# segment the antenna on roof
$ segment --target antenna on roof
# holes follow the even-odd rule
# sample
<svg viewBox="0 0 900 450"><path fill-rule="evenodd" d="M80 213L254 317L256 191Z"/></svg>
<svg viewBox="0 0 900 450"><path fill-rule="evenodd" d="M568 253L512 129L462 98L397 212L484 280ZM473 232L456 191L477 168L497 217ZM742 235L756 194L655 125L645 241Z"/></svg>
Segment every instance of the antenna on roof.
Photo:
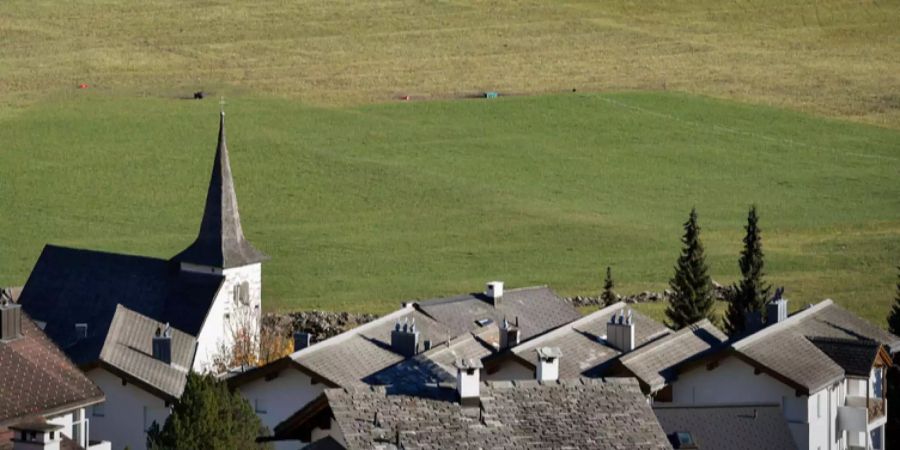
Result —
<svg viewBox="0 0 900 450"><path fill-rule="evenodd" d="M222 96L221 95L219 105L220 103L220 114L224 115L225 113L224 108L226 103L225 100L224 96Z"/></svg>

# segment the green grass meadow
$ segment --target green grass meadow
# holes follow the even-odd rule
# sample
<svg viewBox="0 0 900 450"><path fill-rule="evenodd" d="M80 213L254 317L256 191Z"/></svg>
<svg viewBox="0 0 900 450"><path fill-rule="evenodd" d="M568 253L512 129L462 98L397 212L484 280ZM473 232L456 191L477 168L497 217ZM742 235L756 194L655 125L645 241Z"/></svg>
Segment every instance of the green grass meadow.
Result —
<svg viewBox="0 0 900 450"><path fill-rule="evenodd" d="M244 93L227 98L228 141L245 234L273 259L264 265L264 305L269 311L308 308L384 312L404 301L479 290L488 279L504 279L509 287L546 283L563 294L595 294L601 289L601 269L612 265L621 293L664 288L678 254L681 227L692 205L698 209L712 275L721 284L734 281L748 205L755 202L760 210L769 281L784 286L795 307L829 297L881 325L892 300L900 256L900 131L686 94L629 92L421 102L400 102L348 107L316 107L285 99ZM216 100L193 101L86 90L55 96L0 118L0 285L23 285L44 243L168 257L190 243L198 227L215 144L219 105Z"/></svg>

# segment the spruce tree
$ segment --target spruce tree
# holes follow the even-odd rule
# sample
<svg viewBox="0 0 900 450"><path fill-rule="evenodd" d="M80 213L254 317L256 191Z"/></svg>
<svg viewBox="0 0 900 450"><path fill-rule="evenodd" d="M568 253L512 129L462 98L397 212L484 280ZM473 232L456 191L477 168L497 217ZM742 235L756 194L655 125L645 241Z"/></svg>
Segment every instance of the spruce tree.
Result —
<svg viewBox="0 0 900 450"><path fill-rule="evenodd" d="M898 266L898 278L896 288L896 292L892 308L888 320L889 331L896 335L900 335L900 266Z"/></svg>
<svg viewBox="0 0 900 450"><path fill-rule="evenodd" d="M764 254L762 250L761 232L758 226L758 215L755 205L750 208L747 219L746 234L743 240L744 247L739 260L739 265L742 276L741 280L734 285L734 295L730 300L726 314L726 331L731 335L737 335L745 332L746 319L749 314L758 313L761 319L769 295L770 287L763 281Z"/></svg>
<svg viewBox="0 0 900 450"><path fill-rule="evenodd" d="M172 412L161 429L155 423L147 433L148 449L187 449L214 448L243 450L268 448L272 445L256 444L256 438L268 433L247 401L236 392L230 392L224 382L217 380L211 375L201 375L190 373L182 396L175 405Z"/></svg>
<svg viewBox="0 0 900 450"><path fill-rule="evenodd" d="M672 327L678 329L705 318L714 319L714 299L712 294L711 281L705 259L703 246L700 240L700 228L697 222L696 210L692 209L688 220L684 225L685 232L682 241L684 246L676 264L674 277L670 281L670 287L673 293L669 299L669 304L666 310L666 315Z"/></svg>
<svg viewBox="0 0 900 450"><path fill-rule="evenodd" d="M611 305L617 301L617 296L613 290L614 288L614 283L611 272L611 268L608 266L606 270L606 276L604 285L604 289L601 295L601 300L603 301L603 305L607 306Z"/></svg>

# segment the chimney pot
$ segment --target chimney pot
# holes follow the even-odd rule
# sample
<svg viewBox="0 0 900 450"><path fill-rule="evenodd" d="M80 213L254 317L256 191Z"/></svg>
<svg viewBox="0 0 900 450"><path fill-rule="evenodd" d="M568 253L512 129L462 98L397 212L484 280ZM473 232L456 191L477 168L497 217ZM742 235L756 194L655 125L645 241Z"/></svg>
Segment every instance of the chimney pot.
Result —
<svg viewBox="0 0 900 450"><path fill-rule="evenodd" d="M402 327L396 327L391 333L391 346L394 351L406 357L410 357L415 356L418 352L418 345L419 333L414 324L410 327L404 317Z"/></svg>
<svg viewBox="0 0 900 450"><path fill-rule="evenodd" d="M172 340L171 335L171 331L167 323L165 329L161 334L158 327L157 334L152 339L152 357L166 364L171 364L171 352L172 354L171 346Z"/></svg>
<svg viewBox="0 0 900 450"><path fill-rule="evenodd" d="M20 305L5 301L0 306L0 341L8 341L20 338L21 336L21 305Z"/></svg>
<svg viewBox="0 0 900 450"><path fill-rule="evenodd" d="M558 347L541 347L536 350L538 357L538 362L536 374L537 381L556 381L559 377L559 360L562 354Z"/></svg>
<svg viewBox="0 0 900 450"><path fill-rule="evenodd" d="M632 351L635 347L635 326L633 316L633 311L629 310L626 314L623 308L613 315L612 319L607 325L607 342L621 352L627 352Z"/></svg>
<svg viewBox="0 0 900 450"><path fill-rule="evenodd" d="M479 404L480 392L480 370L484 367L479 359L457 359L454 364L457 370L457 392L459 396L460 404L464 406L476 406Z"/></svg>
<svg viewBox="0 0 900 450"><path fill-rule="evenodd" d="M503 281L492 281L487 283L485 295L487 296L490 301L495 307L498 306L502 298L504 285Z"/></svg>

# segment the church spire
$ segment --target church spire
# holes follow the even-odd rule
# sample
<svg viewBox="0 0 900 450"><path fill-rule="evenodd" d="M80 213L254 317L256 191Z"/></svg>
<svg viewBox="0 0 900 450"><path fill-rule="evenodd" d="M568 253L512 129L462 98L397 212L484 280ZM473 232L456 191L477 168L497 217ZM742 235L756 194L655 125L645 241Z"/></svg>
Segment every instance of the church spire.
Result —
<svg viewBox="0 0 900 450"><path fill-rule="evenodd" d="M217 147L203 215L198 236L190 246L179 254L174 259L181 262L226 269L264 261L268 257L255 248L245 238L242 230L227 149L224 119L225 115L224 110L220 115L220 123Z"/></svg>

